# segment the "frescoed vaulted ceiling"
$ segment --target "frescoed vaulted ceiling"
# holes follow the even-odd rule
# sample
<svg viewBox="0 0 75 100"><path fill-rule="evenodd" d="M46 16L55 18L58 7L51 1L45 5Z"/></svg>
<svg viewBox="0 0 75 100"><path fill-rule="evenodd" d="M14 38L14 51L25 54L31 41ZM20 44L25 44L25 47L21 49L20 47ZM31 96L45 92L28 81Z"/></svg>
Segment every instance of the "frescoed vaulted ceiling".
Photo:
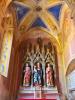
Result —
<svg viewBox="0 0 75 100"><path fill-rule="evenodd" d="M60 31L60 23L62 18L61 18L63 13L62 12L64 8L64 4L65 6L64 2L63 2L60 0L14 0L13 5L15 6L16 10L17 25L20 27L25 27L25 29L26 31L33 28L37 27L42 28L52 33L53 34L57 35Z"/></svg>
<svg viewBox="0 0 75 100"><path fill-rule="evenodd" d="M66 36L64 32L66 32L67 35L68 33L68 31L66 31L70 28L66 28L68 29L65 31L63 31L63 29L66 30L64 29L68 26L67 25L66 23L69 23L68 21L66 22L65 18L67 19L67 9L70 10L67 4L64 0L7 0L11 2L8 5L11 3L13 6L12 5L13 9L14 13L15 11L16 21L13 22L16 22L17 26L17 30L15 35L16 35L17 39L20 40L19 38L22 37L24 37L25 33L31 32L32 34L34 30L36 34L36 30L37 32L38 30L39 29L43 30L42 33L43 31L48 33L50 35L57 39L57 40L60 44L63 40L67 39L63 37ZM69 27L71 26L69 25L68 25ZM24 33L22 34L20 34L20 33ZM18 35L17 33L18 33L19 33ZM10 7L9 8L10 10ZM13 15L14 17L14 14Z"/></svg>

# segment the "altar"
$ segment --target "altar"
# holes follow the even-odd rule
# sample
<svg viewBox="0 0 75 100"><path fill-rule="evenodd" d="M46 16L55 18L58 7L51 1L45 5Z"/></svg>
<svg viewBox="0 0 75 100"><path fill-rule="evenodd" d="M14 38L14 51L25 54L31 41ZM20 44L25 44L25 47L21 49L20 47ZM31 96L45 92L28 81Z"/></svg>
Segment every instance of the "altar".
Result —
<svg viewBox="0 0 75 100"><path fill-rule="evenodd" d="M60 100L59 97L58 89L57 85L57 81L59 82L58 78L56 77L58 76L57 73L57 67L55 53L55 48L49 40L49 39L38 37L39 38L29 39L28 39L25 45L25 50L23 62L22 67L22 71L20 84L18 96L18 99L32 99L30 98L39 99L49 99Z"/></svg>
<svg viewBox="0 0 75 100"><path fill-rule="evenodd" d="M49 88L51 89L45 88L27 88L27 89L23 87L20 87L19 93L18 100L20 100L24 99L22 100L27 99L25 100L29 99L29 100L33 98L34 100L37 99L42 99L55 100L60 100L59 95L59 94L56 87L54 88Z"/></svg>

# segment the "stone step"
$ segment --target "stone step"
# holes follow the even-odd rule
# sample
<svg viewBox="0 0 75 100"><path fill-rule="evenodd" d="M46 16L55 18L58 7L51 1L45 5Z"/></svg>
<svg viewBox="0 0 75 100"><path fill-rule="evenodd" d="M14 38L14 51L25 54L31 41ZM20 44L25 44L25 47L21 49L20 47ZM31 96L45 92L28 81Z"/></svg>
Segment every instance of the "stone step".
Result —
<svg viewBox="0 0 75 100"><path fill-rule="evenodd" d="M45 100L46 99L53 100L51 99L57 100L61 100L59 99L59 95L57 89L58 88L49 88L51 89L45 88L32 88L34 87L30 88L20 87L19 93L18 96L18 100L27 99L25 100L29 99L30 100L32 98L36 99L34 98L39 99L40 97L43 98ZM41 97L40 95L41 93ZM39 93L40 93L40 94L39 95Z"/></svg>

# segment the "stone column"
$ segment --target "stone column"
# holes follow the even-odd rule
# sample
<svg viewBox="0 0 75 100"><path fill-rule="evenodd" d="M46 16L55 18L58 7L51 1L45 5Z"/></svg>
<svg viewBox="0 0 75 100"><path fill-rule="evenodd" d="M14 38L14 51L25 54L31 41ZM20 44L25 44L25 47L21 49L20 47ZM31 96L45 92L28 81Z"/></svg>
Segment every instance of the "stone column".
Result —
<svg viewBox="0 0 75 100"><path fill-rule="evenodd" d="M8 74L8 68L9 70L8 66L9 67L10 56L11 54L11 50L13 38L13 29L12 25L13 27L12 20L11 16L8 16L4 18L4 31L5 29L4 34L2 45L1 51L0 62L0 71L1 75L5 76L6 78Z"/></svg>
<svg viewBox="0 0 75 100"><path fill-rule="evenodd" d="M9 64L11 52L12 43L13 39L13 20L11 15L6 16L8 15L5 16L7 17L4 17L3 23L4 31L2 45L0 57L0 75L1 73L0 78L0 100L11 100L9 98L9 94L10 82L11 80L7 77L9 77L8 74Z"/></svg>

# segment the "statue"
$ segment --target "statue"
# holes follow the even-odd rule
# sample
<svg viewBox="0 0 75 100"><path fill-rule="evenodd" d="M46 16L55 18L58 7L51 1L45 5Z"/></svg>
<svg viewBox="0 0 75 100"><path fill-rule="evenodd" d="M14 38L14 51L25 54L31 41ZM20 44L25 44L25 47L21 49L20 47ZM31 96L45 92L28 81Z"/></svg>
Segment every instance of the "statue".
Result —
<svg viewBox="0 0 75 100"><path fill-rule="evenodd" d="M43 86L43 72L41 63L37 62L36 65L35 67L34 65L33 76L33 82L34 86Z"/></svg>
<svg viewBox="0 0 75 100"><path fill-rule="evenodd" d="M54 72L52 64L51 66L50 63L47 63L46 66L46 84L49 88L49 86L54 86Z"/></svg>
<svg viewBox="0 0 75 100"><path fill-rule="evenodd" d="M38 78L37 67L38 66L34 65L33 72L33 86L37 86L38 84Z"/></svg>
<svg viewBox="0 0 75 100"><path fill-rule="evenodd" d="M41 63L37 62L36 67L37 65L37 71L38 75L37 79L38 77L38 84L39 86L43 86L43 72Z"/></svg>
<svg viewBox="0 0 75 100"><path fill-rule="evenodd" d="M24 77L23 86L29 87L31 83L31 68L28 62L27 64L26 62L24 72Z"/></svg>

